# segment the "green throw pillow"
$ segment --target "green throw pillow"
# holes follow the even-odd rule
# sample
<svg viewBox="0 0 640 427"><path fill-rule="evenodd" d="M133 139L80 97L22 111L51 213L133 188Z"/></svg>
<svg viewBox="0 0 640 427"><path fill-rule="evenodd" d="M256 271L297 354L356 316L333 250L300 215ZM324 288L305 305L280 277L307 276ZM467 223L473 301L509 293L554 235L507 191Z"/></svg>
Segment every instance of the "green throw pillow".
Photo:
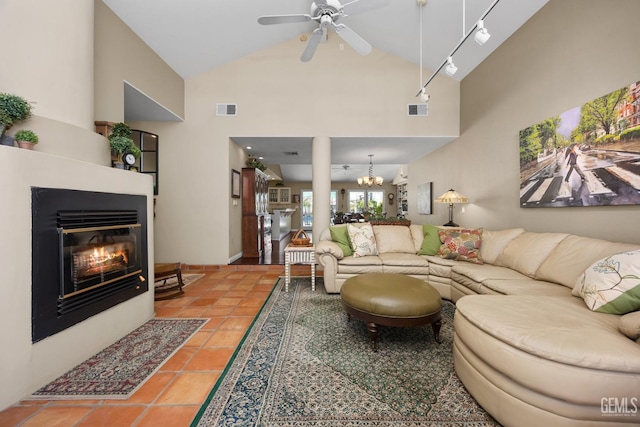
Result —
<svg viewBox="0 0 640 427"><path fill-rule="evenodd" d="M438 234L439 228L435 226L428 224L423 224L423 228L424 238L420 251L417 253L420 255L436 255L442 243Z"/></svg>
<svg viewBox="0 0 640 427"><path fill-rule="evenodd" d="M352 251L348 230L346 226L330 226L329 229L331 236L332 240L341 248L345 257L353 255L353 249Z"/></svg>

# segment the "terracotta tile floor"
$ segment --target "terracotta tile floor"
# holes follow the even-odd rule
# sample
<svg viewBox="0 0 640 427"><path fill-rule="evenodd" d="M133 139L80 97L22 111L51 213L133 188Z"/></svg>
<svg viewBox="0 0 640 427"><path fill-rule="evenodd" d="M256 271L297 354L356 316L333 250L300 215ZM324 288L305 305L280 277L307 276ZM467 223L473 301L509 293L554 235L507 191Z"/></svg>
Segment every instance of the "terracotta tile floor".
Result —
<svg viewBox="0 0 640 427"><path fill-rule="evenodd" d="M208 271L204 277L184 288L186 292L177 298L155 302L156 317L194 317L209 318L208 322L134 394L127 400L46 401L22 401L0 413L0 427L18 426L57 427L77 426L86 427L101 426L172 427L189 426L228 362L232 354L280 276L284 275L284 265L225 266L214 272ZM292 275L309 276L309 266L293 265ZM188 273L198 273L192 270Z"/></svg>

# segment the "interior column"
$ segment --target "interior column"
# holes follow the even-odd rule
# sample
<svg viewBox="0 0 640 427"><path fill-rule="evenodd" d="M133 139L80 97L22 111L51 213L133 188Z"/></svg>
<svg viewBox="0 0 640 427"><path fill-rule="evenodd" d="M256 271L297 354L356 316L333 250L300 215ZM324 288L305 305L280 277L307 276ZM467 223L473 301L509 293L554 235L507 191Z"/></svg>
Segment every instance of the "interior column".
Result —
<svg viewBox="0 0 640 427"><path fill-rule="evenodd" d="M314 137L312 144L312 179L313 201L313 221L312 234L313 242L317 243L321 232L329 227L330 223L330 214L331 168L331 138L324 136L322 137Z"/></svg>

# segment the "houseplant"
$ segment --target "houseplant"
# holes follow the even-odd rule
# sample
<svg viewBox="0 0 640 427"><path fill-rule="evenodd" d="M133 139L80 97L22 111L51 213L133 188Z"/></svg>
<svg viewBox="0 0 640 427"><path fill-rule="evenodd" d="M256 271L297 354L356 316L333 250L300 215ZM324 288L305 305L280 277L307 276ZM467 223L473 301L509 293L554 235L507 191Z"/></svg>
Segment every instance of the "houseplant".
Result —
<svg viewBox="0 0 640 427"><path fill-rule="evenodd" d="M124 163L122 159L123 154L129 152L133 152L133 146L137 151L139 157L139 151L131 138L132 131L130 127L124 123L120 122L114 124L108 137L114 166L119 169L124 169Z"/></svg>
<svg viewBox="0 0 640 427"><path fill-rule="evenodd" d="M13 140L5 138L5 132L11 128L15 124L28 119L32 113L32 105L23 98L17 95L6 93L0 93L0 138L2 145L13 145Z"/></svg>
<svg viewBox="0 0 640 427"><path fill-rule="evenodd" d="M247 167L254 168L256 168L262 171L266 170L266 166L259 160L256 158L252 156L250 156L246 162Z"/></svg>
<svg viewBox="0 0 640 427"><path fill-rule="evenodd" d="M18 145L18 147L28 149L33 149L33 146L38 143L39 139L37 134L31 130L24 129L16 132L14 138Z"/></svg>

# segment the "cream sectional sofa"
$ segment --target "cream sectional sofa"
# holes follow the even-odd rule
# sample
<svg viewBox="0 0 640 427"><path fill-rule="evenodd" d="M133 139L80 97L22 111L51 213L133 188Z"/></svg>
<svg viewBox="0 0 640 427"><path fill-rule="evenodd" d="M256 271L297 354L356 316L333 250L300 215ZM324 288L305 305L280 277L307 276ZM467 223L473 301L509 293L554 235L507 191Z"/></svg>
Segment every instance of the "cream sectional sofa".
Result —
<svg viewBox="0 0 640 427"><path fill-rule="evenodd" d="M391 272L407 274L427 281L439 291L442 297L456 302L457 307L454 324L454 361L457 374L474 398L503 425L526 426L640 425L640 340L634 341L620 332L621 315L592 312L582 299L572 295L572 289L585 269L604 257L623 252L639 250L639 245L616 243L561 233L535 233L519 228L494 231L483 230L480 252L484 264L444 259L437 256L418 255L423 239L422 225L403 226L373 226L379 256L344 257L341 248L334 243L328 230L322 233L316 247L318 262L324 267L324 281L327 292L336 293L347 278L366 272Z"/></svg>

